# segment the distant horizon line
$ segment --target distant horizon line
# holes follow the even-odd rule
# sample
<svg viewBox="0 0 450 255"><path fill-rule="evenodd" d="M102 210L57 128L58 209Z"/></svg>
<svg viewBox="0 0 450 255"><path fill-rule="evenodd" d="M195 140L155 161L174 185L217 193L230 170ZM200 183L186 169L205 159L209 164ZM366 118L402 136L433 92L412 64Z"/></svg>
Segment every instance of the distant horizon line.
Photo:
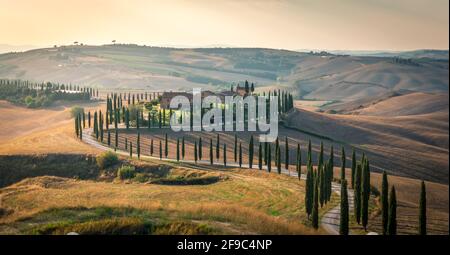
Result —
<svg viewBox="0 0 450 255"><path fill-rule="evenodd" d="M264 49L283 50L301 52L318 52L322 51L329 52L343 52L366 53L394 53L411 52L424 50L431 51L449 51L449 48L426 48L406 49L402 50L386 49L369 50L359 49L355 50L351 49L319 49L299 48L295 49L281 48L272 47L252 46L241 46L222 44L215 44L199 46L185 45L170 44L160 45L153 45L133 43L121 43L119 42L115 45L134 45L144 47L159 47L163 48L184 49L204 49L221 48ZM0 51L2 50L1 47L20 48L24 48L20 52L25 51L41 49L48 48L53 48L55 45L59 47L62 46L78 46L73 44L36 45L28 44L23 44L19 45L4 43L0 43ZM98 44L88 44L81 42L85 46L109 46L114 45L114 43Z"/></svg>

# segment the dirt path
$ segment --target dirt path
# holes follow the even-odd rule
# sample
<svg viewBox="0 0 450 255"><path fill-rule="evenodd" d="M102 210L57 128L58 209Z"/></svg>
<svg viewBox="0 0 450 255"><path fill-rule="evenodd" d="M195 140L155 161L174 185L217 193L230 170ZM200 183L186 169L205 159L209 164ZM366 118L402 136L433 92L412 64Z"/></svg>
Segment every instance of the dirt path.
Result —
<svg viewBox="0 0 450 255"><path fill-rule="evenodd" d="M325 214L323 216L321 220L321 226L328 234L333 235L339 235L340 209L340 205L338 205L332 209ZM93 138L93 129L85 129L83 132L83 142L84 142L100 150L106 151L112 149L100 143ZM173 162L176 159L166 158L161 158L152 156L144 155L139 156L144 159L153 159L165 161L169 161ZM349 207L349 212L352 212L353 208L353 191L349 189L348 191ZM298 178L298 174L293 171L289 171L283 167L281 173ZM332 183L332 191L340 195L340 184L336 183ZM198 160L196 164L201 164L210 165L210 160ZM129 156L129 152L121 150L117 150L116 153L125 156ZM239 164L229 162L226 166L233 167L239 167ZM179 160L186 163L195 163L195 160ZM223 162L213 162L213 165L223 166ZM243 163L241 168L249 168L248 164ZM306 175L302 174L301 179L306 180ZM267 170L267 166L263 166L263 170Z"/></svg>

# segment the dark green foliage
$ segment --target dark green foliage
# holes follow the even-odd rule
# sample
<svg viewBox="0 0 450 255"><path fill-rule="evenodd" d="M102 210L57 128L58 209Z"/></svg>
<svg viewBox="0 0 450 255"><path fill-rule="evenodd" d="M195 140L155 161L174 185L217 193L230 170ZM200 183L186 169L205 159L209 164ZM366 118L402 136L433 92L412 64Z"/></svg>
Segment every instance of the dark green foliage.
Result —
<svg viewBox="0 0 450 255"><path fill-rule="evenodd" d="M153 139L151 139L150 148L150 155L153 156L154 150L154 143Z"/></svg>
<svg viewBox="0 0 450 255"><path fill-rule="evenodd" d="M181 152L182 158L184 161L185 155L185 139L186 138L182 137L182 143Z"/></svg>
<svg viewBox="0 0 450 255"><path fill-rule="evenodd" d="M167 159L168 155L168 136L166 132L165 137L165 156Z"/></svg>
<svg viewBox="0 0 450 255"><path fill-rule="evenodd" d="M351 187L354 188L354 183L356 168L356 163L357 165L356 158L356 154L354 148L352 150L352 158L351 175Z"/></svg>
<svg viewBox="0 0 450 255"><path fill-rule="evenodd" d="M109 147L111 144L111 137L110 130L107 130L107 143Z"/></svg>
<svg viewBox="0 0 450 255"><path fill-rule="evenodd" d="M344 180L345 178L345 173L346 161L346 157L344 147L342 147L341 152L341 180Z"/></svg>
<svg viewBox="0 0 450 255"><path fill-rule="evenodd" d="M197 141L195 141L194 144L194 160L196 164L198 160L198 154Z"/></svg>
<svg viewBox="0 0 450 255"><path fill-rule="evenodd" d="M267 152L267 167L269 174L271 171L272 161L271 150L271 146L272 145L268 144L268 148L266 152Z"/></svg>
<svg viewBox="0 0 450 255"><path fill-rule="evenodd" d="M258 151L258 169L261 170L262 170L263 161L261 160L263 160L262 157L262 145L260 141Z"/></svg>
<svg viewBox="0 0 450 255"><path fill-rule="evenodd" d="M203 154L202 151L202 147L203 149L202 143L202 139L200 136L198 146L198 156L201 161L202 159Z"/></svg>
<svg viewBox="0 0 450 255"><path fill-rule="evenodd" d="M305 190L305 209L309 219L310 214L311 216L313 203L314 183L312 170L312 166L310 165L309 165L307 167Z"/></svg>
<svg viewBox="0 0 450 255"><path fill-rule="evenodd" d="M348 235L349 233L349 208L348 199L347 186L347 182L344 178L341 182L341 191L340 212L340 224L339 231L340 235Z"/></svg>
<svg viewBox="0 0 450 255"><path fill-rule="evenodd" d="M397 210L397 204L395 187L393 185L391 188L389 200L389 217L388 221L387 234L390 235L396 235L397 233L397 221L396 216Z"/></svg>
<svg viewBox="0 0 450 255"><path fill-rule="evenodd" d="M137 154L139 160L140 157L140 134L138 131L137 138Z"/></svg>
<svg viewBox="0 0 450 255"><path fill-rule="evenodd" d="M210 141L210 164L213 165L213 143L211 138Z"/></svg>
<svg viewBox="0 0 450 255"><path fill-rule="evenodd" d="M217 134L216 145L216 159L218 160L220 157L220 138L219 134Z"/></svg>
<svg viewBox="0 0 450 255"><path fill-rule="evenodd" d="M320 149L318 163L318 164L319 169L322 165L323 166L324 161L324 157L323 142L321 142L320 145Z"/></svg>
<svg viewBox="0 0 450 255"><path fill-rule="evenodd" d="M234 161L237 162L237 136L235 133L234 146Z"/></svg>
<svg viewBox="0 0 450 255"><path fill-rule="evenodd" d="M300 144L298 144L297 149L296 166L296 171L298 175L299 181L301 178L301 153Z"/></svg>
<svg viewBox="0 0 450 255"><path fill-rule="evenodd" d="M162 145L162 141L160 139L159 146L159 151L160 161L162 159L163 155Z"/></svg>
<svg viewBox="0 0 450 255"><path fill-rule="evenodd" d="M370 176L369 163L367 159L365 159L363 163L362 173L361 188L361 223L365 230L367 229L368 219L369 200L370 198Z"/></svg>
<svg viewBox="0 0 450 255"><path fill-rule="evenodd" d="M242 143L239 143L239 166L241 169L242 165Z"/></svg>
<svg viewBox="0 0 450 255"><path fill-rule="evenodd" d="M289 169L289 148L288 139L286 136L285 141L285 169Z"/></svg>
<svg viewBox="0 0 450 255"><path fill-rule="evenodd" d="M381 196L381 208L382 228L382 234L385 235L387 234L388 214L388 188L389 190L388 183L387 174L384 170L383 173L382 177Z"/></svg>
<svg viewBox="0 0 450 255"><path fill-rule="evenodd" d="M318 179L314 180L313 200L312 211L311 216L312 214L312 225L314 229L318 229L319 227L319 185Z"/></svg>
<svg viewBox="0 0 450 255"><path fill-rule="evenodd" d="M358 164L356 169L355 176L354 196L354 212L355 218L357 223L360 224L361 220L361 181L362 169L360 164Z"/></svg>
<svg viewBox="0 0 450 255"><path fill-rule="evenodd" d="M278 174L281 174L281 157L280 148L278 145L276 152L276 160L277 170Z"/></svg>
<svg viewBox="0 0 450 255"><path fill-rule="evenodd" d="M129 145L129 155L131 159L133 154L133 149L132 142L130 142Z"/></svg>
<svg viewBox="0 0 450 255"><path fill-rule="evenodd" d="M421 188L419 204L419 235L426 235L427 233L427 216L426 209L427 211L426 198L426 190L425 183L423 180L421 183Z"/></svg>
<svg viewBox="0 0 450 255"><path fill-rule="evenodd" d="M224 143L223 152L223 161L225 168L227 164L227 158L225 157L227 157L226 153L227 153L226 149L227 151L226 147L226 143Z"/></svg>
<svg viewBox="0 0 450 255"><path fill-rule="evenodd" d="M248 150L249 160L249 168L252 168L253 166L254 150L254 146L253 135L251 135L250 138L249 146Z"/></svg>

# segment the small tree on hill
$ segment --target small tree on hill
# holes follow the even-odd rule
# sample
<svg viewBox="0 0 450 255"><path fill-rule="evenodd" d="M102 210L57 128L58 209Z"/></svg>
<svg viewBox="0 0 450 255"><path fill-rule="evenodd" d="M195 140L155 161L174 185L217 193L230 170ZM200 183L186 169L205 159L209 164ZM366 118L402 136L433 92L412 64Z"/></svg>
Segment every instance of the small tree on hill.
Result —
<svg viewBox="0 0 450 255"><path fill-rule="evenodd" d="M390 235L396 235L397 233L397 223L396 214L397 204L395 187L393 185L391 188L389 202L389 212L388 229L387 234Z"/></svg>
<svg viewBox="0 0 450 255"><path fill-rule="evenodd" d="M344 178L341 182L341 191L340 212L340 226L339 231L340 235L348 235L349 231L349 208L348 199L347 186L347 182Z"/></svg>
<svg viewBox="0 0 450 255"><path fill-rule="evenodd" d="M419 234L422 235L426 235L427 233L427 216L426 196L426 190L425 183L423 180L421 183L421 188L419 204Z"/></svg>

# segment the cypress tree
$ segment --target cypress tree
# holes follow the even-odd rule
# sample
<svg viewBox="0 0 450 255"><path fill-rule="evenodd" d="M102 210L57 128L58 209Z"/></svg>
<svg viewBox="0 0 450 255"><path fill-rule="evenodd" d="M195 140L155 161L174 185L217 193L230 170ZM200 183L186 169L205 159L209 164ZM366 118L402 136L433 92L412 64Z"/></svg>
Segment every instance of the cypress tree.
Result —
<svg viewBox="0 0 450 255"><path fill-rule="evenodd" d="M213 165L213 146L212 139L210 139L210 164Z"/></svg>
<svg viewBox="0 0 450 255"><path fill-rule="evenodd" d="M363 166L361 192L361 219L362 225L366 231L367 228L368 220L368 214L370 194L370 175L368 163L368 162L367 158L363 164Z"/></svg>
<svg viewBox="0 0 450 255"><path fill-rule="evenodd" d="M251 135L249 145L248 152L249 150L249 168L251 169L253 166L254 150L253 152L254 146L253 135Z"/></svg>
<svg viewBox="0 0 450 255"><path fill-rule="evenodd" d="M263 162L262 161L262 145L260 141L258 151L258 166L259 170L262 170L262 166Z"/></svg>
<svg viewBox="0 0 450 255"><path fill-rule="evenodd" d="M289 150L288 139L286 135L285 142L285 167L288 171L289 169Z"/></svg>
<svg viewBox="0 0 450 255"><path fill-rule="evenodd" d="M387 234L388 213L388 183L387 174L384 170L383 172L382 178L381 197L381 206L382 226L382 234L385 235Z"/></svg>
<svg viewBox="0 0 450 255"><path fill-rule="evenodd" d="M312 216L312 225L314 229L318 229L319 227L319 192L318 187L319 183L317 178L315 181L314 179L314 192L313 197Z"/></svg>
<svg viewBox="0 0 450 255"><path fill-rule="evenodd" d="M196 164L198 160L197 142L196 140L194 143L194 160Z"/></svg>
<svg viewBox="0 0 450 255"><path fill-rule="evenodd" d="M234 161L237 162L237 136L235 133L234 146Z"/></svg>
<svg viewBox="0 0 450 255"><path fill-rule="evenodd" d="M264 142L264 164L267 165L268 163L268 143L266 142Z"/></svg>
<svg viewBox="0 0 450 255"><path fill-rule="evenodd" d="M347 186L347 182L344 178L341 182L341 191L340 212L340 224L339 231L340 235L348 235L349 233L349 208L348 199Z"/></svg>
<svg viewBox="0 0 450 255"><path fill-rule="evenodd" d="M153 156L154 148L154 143L153 139L151 139L150 150L150 155Z"/></svg>
<svg viewBox="0 0 450 255"><path fill-rule="evenodd" d="M202 143L202 139L200 136L199 140L198 149L198 156L201 161L202 159L202 155L203 157L202 150L202 146L203 148Z"/></svg>
<svg viewBox="0 0 450 255"><path fill-rule="evenodd" d="M419 235L426 235L427 233L427 222L426 201L426 190L425 183L423 180L421 183L421 188L419 204Z"/></svg>
<svg viewBox="0 0 450 255"><path fill-rule="evenodd" d="M89 110L88 115L88 128L91 128L91 114Z"/></svg>
<svg viewBox="0 0 450 255"><path fill-rule="evenodd" d="M115 150L118 146L118 132L119 132L116 128L115 133Z"/></svg>
<svg viewBox="0 0 450 255"><path fill-rule="evenodd" d="M79 124L78 126L79 121L78 120L79 116L78 115L74 118L75 128L75 132L77 137L79 137Z"/></svg>
<svg viewBox="0 0 450 255"><path fill-rule="evenodd" d="M217 134L216 147L216 159L219 160L220 154L219 156L220 152L220 138L219 134Z"/></svg>
<svg viewBox="0 0 450 255"><path fill-rule="evenodd" d="M389 202L389 210L388 229L387 234L390 235L396 235L397 233L397 226L396 211L397 207L396 194L395 188L393 185L391 188Z"/></svg>
<svg viewBox="0 0 450 255"><path fill-rule="evenodd" d="M126 137L125 139L125 143L124 141L125 146L125 150L128 150L128 141Z"/></svg>
<svg viewBox="0 0 450 255"><path fill-rule="evenodd" d="M271 165L272 167L271 160L272 160L271 153L271 146L272 145L268 144L267 155L267 167L269 174L271 171Z"/></svg>
<svg viewBox="0 0 450 255"><path fill-rule="evenodd" d="M342 147L341 152L341 180L344 180L345 179L345 175L346 159L344 147Z"/></svg>
<svg viewBox="0 0 450 255"><path fill-rule="evenodd" d="M308 219L312 212L313 196L314 189L313 191L313 182L312 169L311 165L308 165L307 167L305 191L305 209L308 216Z"/></svg>
<svg viewBox="0 0 450 255"><path fill-rule="evenodd" d="M354 212L355 218L357 223L360 224L361 220L361 179L362 171L360 163L359 165L358 163L357 168L355 173L355 177L354 196Z"/></svg>
<svg viewBox="0 0 450 255"><path fill-rule="evenodd" d="M226 143L224 143L223 152L223 158L224 166L225 168L227 163L226 154Z"/></svg>
<svg viewBox="0 0 450 255"><path fill-rule="evenodd" d="M140 134L138 131L137 138L137 154L139 160L140 158Z"/></svg>
<svg viewBox="0 0 450 255"><path fill-rule="evenodd" d="M356 156L354 148L352 150L352 158L351 175L351 187L354 188L354 183L356 168Z"/></svg>
<svg viewBox="0 0 450 255"><path fill-rule="evenodd" d="M163 154L162 145L162 141L160 140L159 146L159 150L160 160L162 160Z"/></svg>
<svg viewBox="0 0 450 255"><path fill-rule="evenodd" d="M330 175L331 183L334 179L334 149L333 145L331 145L330 152L330 160L329 158Z"/></svg>
<svg viewBox="0 0 450 255"><path fill-rule="evenodd" d="M97 111L95 111L94 114L94 132L96 136L97 141L99 136L98 124L98 120Z"/></svg>
<svg viewBox="0 0 450 255"><path fill-rule="evenodd" d="M278 136L275 142L275 164L278 168L278 159L279 161L278 155L278 151L280 146L279 145L279 139Z"/></svg>
<svg viewBox="0 0 450 255"><path fill-rule="evenodd" d="M276 160L277 170L278 174L281 174L281 159L280 152L280 148L278 145L276 153Z"/></svg>
<svg viewBox="0 0 450 255"><path fill-rule="evenodd" d="M181 152L182 158L184 161L185 155L185 139L183 135L182 140L182 145Z"/></svg>
<svg viewBox="0 0 450 255"><path fill-rule="evenodd" d="M325 180L324 165L322 165L318 170L320 174L319 173L318 179L319 177L319 191L320 189L319 197L320 207L322 208L325 202L326 196L325 187Z"/></svg>
<svg viewBox="0 0 450 255"><path fill-rule="evenodd" d="M128 131L129 127L129 120L130 122L129 114L129 110L127 107L125 117L125 122L126 128Z"/></svg>
<svg viewBox="0 0 450 255"><path fill-rule="evenodd" d="M307 161L307 166L312 165L312 151L311 140L309 140L308 145Z"/></svg>
<svg viewBox="0 0 450 255"><path fill-rule="evenodd" d="M242 144L240 141L239 146L239 166L241 169L242 165Z"/></svg>
<svg viewBox="0 0 450 255"><path fill-rule="evenodd" d="M109 147L111 144L111 137L110 130L108 130L107 133L107 143Z"/></svg>
<svg viewBox="0 0 450 255"><path fill-rule="evenodd" d="M298 175L299 181L301 178L301 153L300 144L298 143L297 149L296 166L296 171Z"/></svg>
<svg viewBox="0 0 450 255"><path fill-rule="evenodd" d="M166 132L165 134L165 156L167 159L168 155L168 137Z"/></svg>
<svg viewBox="0 0 450 255"><path fill-rule="evenodd" d="M132 142L130 142L129 145L129 155L131 159L132 157L132 152L133 154L132 149Z"/></svg>
<svg viewBox="0 0 450 255"><path fill-rule="evenodd" d="M176 160L179 161L180 159L180 145L179 138L177 138L177 143L176 156Z"/></svg>

